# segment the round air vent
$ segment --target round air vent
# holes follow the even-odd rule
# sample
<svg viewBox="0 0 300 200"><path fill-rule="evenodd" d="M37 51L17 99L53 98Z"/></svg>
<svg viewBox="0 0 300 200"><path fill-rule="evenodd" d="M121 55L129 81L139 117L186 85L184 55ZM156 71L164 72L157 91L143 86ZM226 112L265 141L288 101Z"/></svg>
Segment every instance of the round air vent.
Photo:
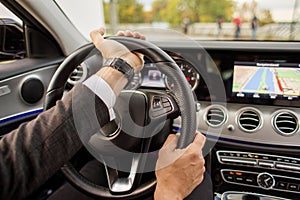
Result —
<svg viewBox="0 0 300 200"><path fill-rule="evenodd" d="M224 124L227 119L227 115L225 111L222 107L218 106L213 106L209 108L206 115L206 121L209 126L214 127L218 127Z"/></svg>
<svg viewBox="0 0 300 200"><path fill-rule="evenodd" d="M294 134L298 131L299 127L299 122L296 116L292 113L288 111L279 111L275 116L273 120L273 125L275 130L280 134L286 136L290 136Z"/></svg>
<svg viewBox="0 0 300 200"><path fill-rule="evenodd" d="M237 120L238 122L239 127L244 131L247 132L254 132L258 130L261 127L262 123L261 116L258 111L252 108L245 108L247 109L243 109L240 113Z"/></svg>
<svg viewBox="0 0 300 200"><path fill-rule="evenodd" d="M84 81L87 77L87 65L84 63L82 63L78 66L77 66L70 76L67 82L72 85L74 86L76 83Z"/></svg>

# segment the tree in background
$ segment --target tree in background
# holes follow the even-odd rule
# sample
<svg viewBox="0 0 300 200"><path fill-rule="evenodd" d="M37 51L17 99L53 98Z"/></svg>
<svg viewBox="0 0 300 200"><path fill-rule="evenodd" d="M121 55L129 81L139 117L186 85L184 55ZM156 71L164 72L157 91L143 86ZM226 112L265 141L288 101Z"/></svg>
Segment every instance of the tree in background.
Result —
<svg viewBox="0 0 300 200"><path fill-rule="evenodd" d="M164 21L169 22L172 26L181 25L183 18L188 18L192 22L215 22L218 16L223 16L224 20L230 20L233 12L234 3L230 0L154 0L152 5L153 15L153 20L160 21Z"/></svg>
<svg viewBox="0 0 300 200"><path fill-rule="evenodd" d="M117 11L118 15L119 23L144 23L144 16L145 14L144 9L144 5L138 2L140 1L137 0L118 0L117 3ZM106 23L110 23L109 8L109 1L104 1L104 11L105 21Z"/></svg>
<svg viewBox="0 0 300 200"><path fill-rule="evenodd" d="M274 23L274 22L271 11L269 9L265 9L261 11L260 10L260 15L259 15L260 17L260 21L259 19L260 25L262 25L269 24Z"/></svg>
<svg viewBox="0 0 300 200"><path fill-rule="evenodd" d="M236 9L239 14L244 22L250 22L253 17L253 16L257 16L259 23L261 26L266 24L273 23L274 21L270 10L268 9L259 9L258 4L256 1L257 0L253 0L251 1L247 1L242 4L241 7L237 7Z"/></svg>

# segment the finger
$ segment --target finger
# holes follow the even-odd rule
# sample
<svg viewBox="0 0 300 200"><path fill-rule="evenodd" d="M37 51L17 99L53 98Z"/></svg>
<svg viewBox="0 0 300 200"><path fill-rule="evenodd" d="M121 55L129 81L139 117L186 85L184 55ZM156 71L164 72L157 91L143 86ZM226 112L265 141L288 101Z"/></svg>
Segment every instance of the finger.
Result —
<svg viewBox="0 0 300 200"><path fill-rule="evenodd" d="M133 33L131 31L127 30L125 32L125 36L128 37L133 37Z"/></svg>
<svg viewBox="0 0 300 200"><path fill-rule="evenodd" d="M118 31L116 35L117 36L125 36L125 32L123 31Z"/></svg>
<svg viewBox="0 0 300 200"><path fill-rule="evenodd" d="M177 139L177 136L174 134L170 134L166 140L163 146L165 146L172 142L174 139Z"/></svg>
<svg viewBox="0 0 300 200"><path fill-rule="evenodd" d="M202 149L204 146L206 139L206 137L199 132L197 130L195 138L192 144L195 145L200 149Z"/></svg>
<svg viewBox="0 0 300 200"><path fill-rule="evenodd" d="M96 47L101 45L104 41L104 40L103 36L105 32L104 28L99 28L101 29L97 29L91 32L90 35L91 38Z"/></svg>
<svg viewBox="0 0 300 200"><path fill-rule="evenodd" d="M146 39L144 35L143 35L138 32L133 32L133 37L144 40Z"/></svg>

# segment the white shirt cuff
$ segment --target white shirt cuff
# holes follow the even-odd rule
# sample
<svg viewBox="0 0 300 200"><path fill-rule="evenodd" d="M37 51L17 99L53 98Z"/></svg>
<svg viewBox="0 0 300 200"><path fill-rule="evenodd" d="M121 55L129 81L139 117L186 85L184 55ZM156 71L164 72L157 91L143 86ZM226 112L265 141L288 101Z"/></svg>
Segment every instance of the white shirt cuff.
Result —
<svg viewBox="0 0 300 200"><path fill-rule="evenodd" d="M111 87L100 77L94 74L82 83L86 86L94 93L104 102L108 109L110 117L110 121L111 120L115 119L115 113L113 109L113 107L115 104L116 100L116 96Z"/></svg>

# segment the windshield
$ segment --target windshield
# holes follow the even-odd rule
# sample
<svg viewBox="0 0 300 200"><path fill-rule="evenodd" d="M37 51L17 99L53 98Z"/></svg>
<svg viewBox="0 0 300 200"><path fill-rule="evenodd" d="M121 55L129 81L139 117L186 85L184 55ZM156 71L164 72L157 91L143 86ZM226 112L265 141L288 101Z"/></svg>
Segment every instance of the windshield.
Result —
<svg viewBox="0 0 300 200"><path fill-rule="evenodd" d="M299 0L129 0L125 1L121 0L104 0L104 11L107 30L112 34L118 30L151 28L172 30L198 40L283 40L287 41L300 39L300 28L299 19L300 17ZM172 37L160 37L165 39L167 38L172 39Z"/></svg>

